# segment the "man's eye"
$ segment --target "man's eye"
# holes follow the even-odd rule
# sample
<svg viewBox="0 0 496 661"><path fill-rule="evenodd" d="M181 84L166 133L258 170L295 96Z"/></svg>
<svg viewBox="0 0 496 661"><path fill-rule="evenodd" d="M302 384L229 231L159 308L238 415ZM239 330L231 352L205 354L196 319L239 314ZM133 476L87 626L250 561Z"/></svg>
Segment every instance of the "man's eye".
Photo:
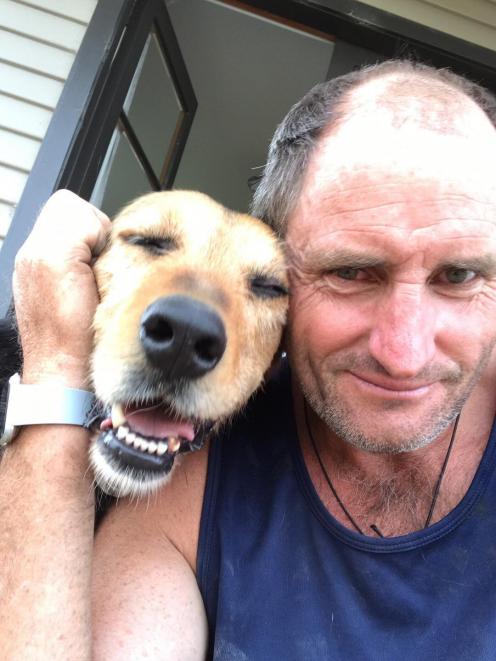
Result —
<svg viewBox="0 0 496 661"><path fill-rule="evenodd" d="M460 267L451 267L444 270L439 276L440 281L447 284L466 284L472 281L477 277L477 273L469 269Z"/></svg>
<svg viewBox="0 0 496 661"><path fill-rule="evenodd" d="M353 281L359 280L363 280L366 275L362 268L351 267L345 266L347 267L341 267L333 270L331 273L341 279Z"/></svg>

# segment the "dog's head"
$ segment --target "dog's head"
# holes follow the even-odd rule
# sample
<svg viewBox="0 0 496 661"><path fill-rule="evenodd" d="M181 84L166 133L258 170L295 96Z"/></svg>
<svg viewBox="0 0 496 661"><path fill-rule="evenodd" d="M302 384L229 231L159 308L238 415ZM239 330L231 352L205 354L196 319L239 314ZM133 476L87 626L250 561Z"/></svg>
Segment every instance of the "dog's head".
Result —
<svg viewBox="0 0 496 661"><path fill-rule="evenodd" d="M287 308L287 283L283 253L277 240L269 228L257 219L229 211L201 193L175 191L144 196L125 208L115 220L108 246L94 265L101 300L94 319L95 345L92 361L92 375L95 392L107 411L100 433L92 443L91 456L97 482L105 491L119 495L147 493L164 483L178 454L199 448L212 427L240 409L260 384L279 346Z"/></svg>

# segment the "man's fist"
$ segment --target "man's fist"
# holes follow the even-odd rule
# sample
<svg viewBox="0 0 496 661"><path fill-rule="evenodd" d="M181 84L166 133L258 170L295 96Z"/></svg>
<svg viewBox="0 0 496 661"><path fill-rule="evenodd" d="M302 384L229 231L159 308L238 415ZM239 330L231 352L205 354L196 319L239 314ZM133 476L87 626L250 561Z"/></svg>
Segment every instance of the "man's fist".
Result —
<svg viewBox="0 0 496 661"><path fill-rule="evenodd" d="M69 191L62 190L55 193L44 206L31 234L17 255L13 280L14 300L23 353L23 382L56 381L72 387L87 387L89 361L92 345L91 323L99 299L91 266L94 258L103 248L110 229L110 219L90 204Z"/></svg>

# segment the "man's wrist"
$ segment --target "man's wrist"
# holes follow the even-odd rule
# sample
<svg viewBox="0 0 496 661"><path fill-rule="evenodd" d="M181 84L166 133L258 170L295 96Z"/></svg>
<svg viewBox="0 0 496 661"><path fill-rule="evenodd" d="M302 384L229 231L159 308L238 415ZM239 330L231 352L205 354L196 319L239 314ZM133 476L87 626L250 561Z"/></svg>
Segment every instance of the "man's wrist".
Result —
<svg viewBox="0 0 496 661"><path fill-rule="evenodd" d="M5 448L1 463L2 480L8 479L8 475L17 475L17 485L20 490L36 490L38 499L63 497L65 507L75 506L90 509L94 506L92 483L94 478L89 468L88 450L90 438L89 430L80 427L60 425L42 425L22 428L17 438Z"/></svg>

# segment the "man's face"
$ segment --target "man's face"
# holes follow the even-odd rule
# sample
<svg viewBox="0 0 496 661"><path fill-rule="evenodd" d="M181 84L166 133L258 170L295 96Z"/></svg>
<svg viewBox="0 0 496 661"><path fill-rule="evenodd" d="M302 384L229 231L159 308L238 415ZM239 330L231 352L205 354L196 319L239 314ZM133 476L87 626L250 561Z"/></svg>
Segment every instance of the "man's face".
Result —
<svg viewBox="0 0 496 661"><path fill-rule="evenodd" d="M357 446L374 452L399 452L422 447L438 436L452 421L482 375L490 370L496 335L496 197L490 153L496 153L495 131L478 111L466 123L474 123L474 134L436 133L413 127L391 129L376 122L345 126L321 139L310 163L299 202L289 222L287 239L292 259L292 296L289 321L288 350L296 376L310 404L336 435Z"/></svg>

